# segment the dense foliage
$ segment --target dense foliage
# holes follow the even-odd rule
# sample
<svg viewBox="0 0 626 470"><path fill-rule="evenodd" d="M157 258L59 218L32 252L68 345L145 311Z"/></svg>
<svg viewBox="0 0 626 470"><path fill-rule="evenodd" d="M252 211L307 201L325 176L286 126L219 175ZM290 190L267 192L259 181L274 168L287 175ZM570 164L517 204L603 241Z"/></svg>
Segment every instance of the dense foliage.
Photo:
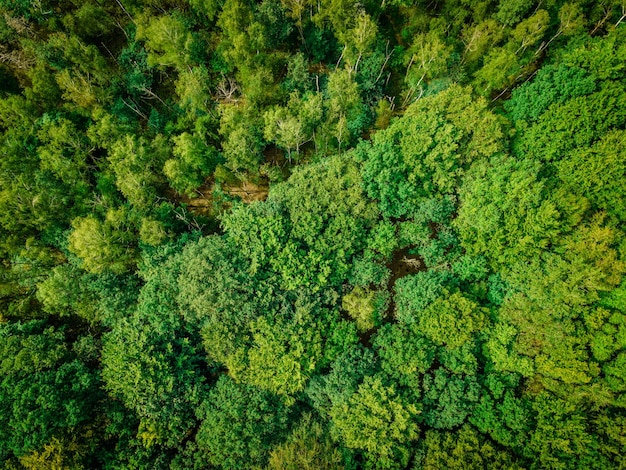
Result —
<svg viewBox="0 0 626 470"><path fill-rule="evenodd" d="M626 469L626 4L623 0L447 0L443 1L263 0L0 0L0 467L8 469L484 469Z"/></svg>

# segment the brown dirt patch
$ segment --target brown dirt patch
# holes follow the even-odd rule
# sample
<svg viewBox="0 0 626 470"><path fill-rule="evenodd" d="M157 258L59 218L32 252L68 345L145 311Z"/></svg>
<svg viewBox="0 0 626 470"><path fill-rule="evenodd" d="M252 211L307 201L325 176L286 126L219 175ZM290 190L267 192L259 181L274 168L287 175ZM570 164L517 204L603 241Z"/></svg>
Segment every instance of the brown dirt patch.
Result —
<svg viewBox="0 0 626 470"><path fill-rule="evenodd" d="M410 248L408 247L394 252L392 260L386 265L391 271L391 275L387 285L387 289L390 294L390 299L389 306L385 315L388 318L392 318L396 307L393 299L394 293L394 288L395 284L398 279L408 275L417 273L428 269L423 260L419 255L414 255L409 253Z"/></svg>
<svg viewBox="0 0 626 470"><path fill-rule="evenodd" d="M227 184L223 185L223 189L227 194L240 197L243 202L249 203L257 201L262 201L266 199L268 195L269 187L267 184L262 184L258 185L250 182L244 182L235 185Z"/></svg>
<svg viewBox="0 0 626 470"><path fill-rule="evenodd" d="M196 190L194 195L180 194L169 187L165 192L166 198L170 201L186 205L190 212L197 215L210 216L214 209L214 204L213 192L215 185L214 181L209 180ZM229 195L239 197L243 202L248 203L265 200L268 194L269 188L268 184L257 184L250 182L243 182L234 184L224 184L221 189Z"/></svg>

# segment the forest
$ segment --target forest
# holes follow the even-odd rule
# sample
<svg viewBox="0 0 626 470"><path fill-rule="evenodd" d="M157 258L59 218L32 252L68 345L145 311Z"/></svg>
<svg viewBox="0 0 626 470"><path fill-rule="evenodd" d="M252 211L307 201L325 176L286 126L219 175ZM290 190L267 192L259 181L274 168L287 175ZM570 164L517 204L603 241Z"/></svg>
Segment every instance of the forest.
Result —
<svg viewBox="0 0 626 470"><path fill-rule="evenodd" d="M626 469L626 0L0 0L0 468L7 470L114 469L331 470Z"/></svg>

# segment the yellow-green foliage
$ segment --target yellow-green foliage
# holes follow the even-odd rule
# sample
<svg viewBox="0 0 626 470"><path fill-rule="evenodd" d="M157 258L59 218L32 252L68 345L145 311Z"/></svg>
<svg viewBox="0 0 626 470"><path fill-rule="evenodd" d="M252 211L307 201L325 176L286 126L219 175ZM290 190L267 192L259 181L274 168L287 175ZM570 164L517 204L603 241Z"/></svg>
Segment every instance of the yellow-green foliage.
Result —
<svg viewBox="0 0 626 470"><path fill-rule="evenodd" d="M361 287L357 286L348 294L343 297L342 302L342 307L351 318L355 320L358 330L363 332L370 330L376 326L379 314L376 310L374 303L376 292L372 291L367 291Z"/></svg>

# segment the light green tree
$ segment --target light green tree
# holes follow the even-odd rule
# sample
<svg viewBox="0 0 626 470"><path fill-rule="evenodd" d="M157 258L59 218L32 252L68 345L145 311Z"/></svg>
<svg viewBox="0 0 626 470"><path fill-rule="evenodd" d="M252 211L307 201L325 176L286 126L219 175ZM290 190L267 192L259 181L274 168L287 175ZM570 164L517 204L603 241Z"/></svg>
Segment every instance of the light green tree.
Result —
<svg viewBox="0 0 626 470"><path fill-rule="evenodd" d="M323 114L322 96L318 94L308 93L301 97L296 93L292 93L286 107L273 107L264 113L264 137L269 141L274 141L278 146L287 150L290 161L294 150L298 157L300 153L300 147L314 138L315 129L320 122Z"/></svg>
<svg viewBox="0 0 626 470"><path fill-rule="evenodd" d="M419 415L419 410L417 406L404 400L395 390L393 386L384 384L381 376L366 377L355 393L345 402L332 406L330 413L334 432L348 447L364 451L368 457L367 467L385 469L404 468L408 462L412 443L417 439L419 430L416 421Z"/></svg>
<svg viewBox="0 0 626 470"><path fill-rule="evenodd" d="M155 16L145 15L140 15L137 19L137 29L136 38L145 41L146 48L149 52L148 57L148 65L159 67L176 67L182 70L191 64L191 50L193 43L193 38L186 26L180 19L172 15Z"/></svg>
<svg viewBox="0 0 626 470"><path fill-rule="evenodd" d="M268 470L343 470L343 456L331 440L325 428L309 414L304 414L285 442L275 446L270 455Z"/></svg>
<svg viewBox="0 0 626 470"><path fill-rule="evenodd" d="M136 235L126 219L129 215L125 209L109 209L103 222L94 216L78 217L72 223L73 229L69 236L69 249L81 259L84 269L93 273L99 273L108 270L118 273L124 272L133 266L137 260L136 241Z"/></svg>

